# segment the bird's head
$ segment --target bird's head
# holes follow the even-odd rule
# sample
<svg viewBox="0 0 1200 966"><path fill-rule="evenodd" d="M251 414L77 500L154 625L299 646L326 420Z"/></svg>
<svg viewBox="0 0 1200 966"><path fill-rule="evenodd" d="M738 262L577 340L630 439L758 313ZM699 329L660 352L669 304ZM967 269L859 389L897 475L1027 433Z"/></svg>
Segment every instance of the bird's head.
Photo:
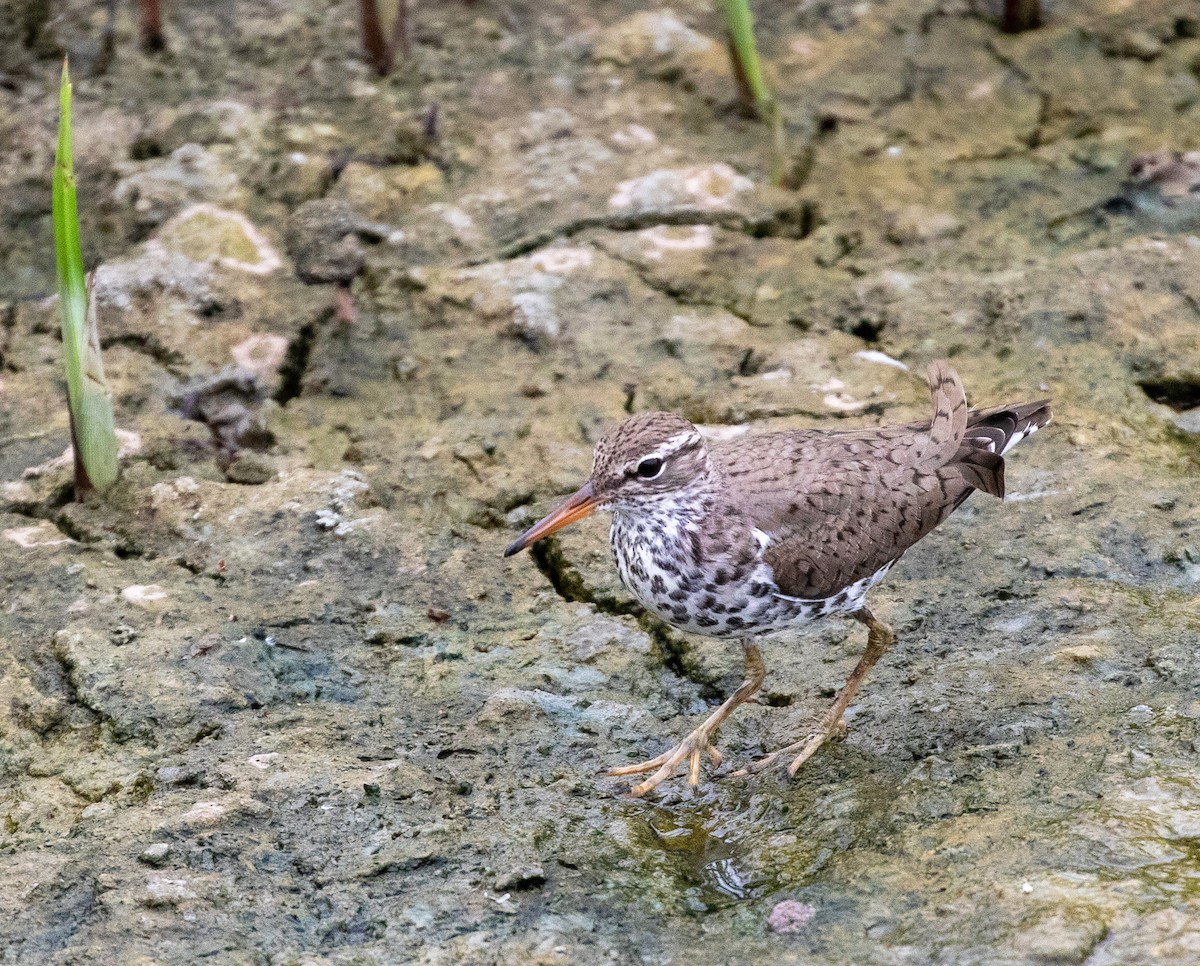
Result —
<svg viewBox="0 0 1200 966"><path fill-rule="evenodd" d="M649 412L630 417L604 435L596 445L591 476L587 483L567 499L563 505L522 534L504 553L508 556L601 508L635 513L650 512L667 504L687 500L690 491L705 484L712 472L704 439L694 425L681 417L669 413Z"/></svg>

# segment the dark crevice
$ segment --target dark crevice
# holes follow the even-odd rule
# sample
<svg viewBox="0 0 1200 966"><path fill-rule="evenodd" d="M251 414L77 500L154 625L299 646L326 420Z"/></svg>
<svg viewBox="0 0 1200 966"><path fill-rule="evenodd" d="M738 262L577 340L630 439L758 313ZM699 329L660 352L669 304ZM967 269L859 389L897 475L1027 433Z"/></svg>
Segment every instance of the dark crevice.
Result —
<svg viewBox="0 0 1200 966"><path fill-rule="evenodd" d="M16 318L16 305L9 303L0 306L0 370L6 367L6 351L10 338L9 334L15 326Z"/></svg>
<svg viewBox="0 0 1200 966"><path fill-rule="evenodd" d="M1179 377L1153 380L1145 380L1138 383L1139 387L1144 391L1149 398L1158 403L1164 404L1179 412L1200 408L1200 378Z"/></svg>
<svg viewBox="0 0 1200 966"><path fill-rule="evenodd" d="M76 539L58 519L58 511L72 501L74 492L73 482L67 482L55 489L46 499L41 501L21 502L13 501L0 504L0 510L35 521L50 522L65 538Z"/></svg>
<svg viewBox="0 0 1200 966"><path fill-rule="evenodd" d="M118 559L156 559L158 555L155 551L143 547L127 534L105 530L100 532L87 528L72 518L70 511L64 511L47 518L65 535L83 545L99 545L108 544L111 551Z"/></svg>
<svg viewBox="0 0 1200 966"><path fill-rule="evenodd" d="M565 559L559 542L552 537L535 542L530 549L531 555L540 572L545 576L559 596L567 601L593 604L599 612L615 616L635 616L640 628L651 638L663 666L674 674L695 684L704 700L716 700L722 697L719 680L707 672L692 656L692 650L686 641L672 634L669 627L634 601L618 599L615 595L596 591L588 587L579 571Z"/></svg>
<svg viewBox="0 0 1200 966"><path fill-rule="evenodd" d="M317 326L314 322L303 326L289 345L284 361L280 369L281 384L273 397L282 406L301 395L303 379L308 369L317 334Z"/></svg>
<svg viewBox="0 0 1200 966"><path fill-rule="evenodd" d="M633 414L634 410L637 388L635 384L630 383L624 386L625 400L623 406L624 411L628 414Z"/></svg>
<svg viewBox="0 0 1200 966"><path fill-rule="evenodd" d="M855 336L870 345L878 344L881 333L885 327L886 322L863 318L846 330L848 334Z"/></svg>
<svg viewBox="0 0 1200 966"><path fill-rule="evenodd" d="M111 724L112 718L102 708L88 701L81 691L74 677L76 665L67 652L58 646L52 645L49 650L61 672L61 682L70 703L91 713L101 722Z"/></svg>
<svg viewBox="0 0 1200 966"><path fill-rule="evenodd" d="M104 338L101 342L101 348L106 350L116 346L121 346L147 356L174 375L180 375L179 368L185 361L183 354L166 347L154 336L137 333L128 333Z"/></svg>
<svg viewBox="0 0 1200 966"><path fill-rule="evenodd" d="M570 221L518 239L505 245L491 255L469 261L468 265L511 259L526 255L559 240L571 238L583 232L598 229L622 232L637 231L661 225L676 226L693 226L706 225L723 228L757 238L777 237L803 240L820 223L816 207L812 201L802 201L791 208L778 209L759 216L750 216L733 212L717 212L701 209L684 208L665 212L649 212L632 215L589 216Z"/></svg>
<svg viewBox="0 0 1200 966"><path fill-rule="evenodd" d="M1032 129L1021 139L1031 150L1045 145L1044 134L1051 112L1052 103L1051 94L1034 83L1030 74L1019 65L1014 58L1005 53L993 40L989 40L984 46L985 51L999 64L1009 70L1031 89L1039 99L1039 113Z"/></svg>
<svg viewBox="0 0 1200 966"><path fill-rule="evenodd" d="M611 594L596 591L588 587L579 571L566 560L558 540L550 536L531 545L530 552L536 567L547 579L556 592L566 601L594 604L600 612L616 616L631 616L640 617L644 612L643 607L632 601L620 600Z"/></svg>
<svg viewBox="0 0 1200 966"><path fill-rule="evenodd" d="M690 681L698 687L702 698L709 701L720 700L724 695L719 683L719 679L706 672L702 665L696 661L691 647L682 639L672 634L668 626L647 612L643 611L638 619L639 626L651 639L664 667L680 678Z"/></svg>

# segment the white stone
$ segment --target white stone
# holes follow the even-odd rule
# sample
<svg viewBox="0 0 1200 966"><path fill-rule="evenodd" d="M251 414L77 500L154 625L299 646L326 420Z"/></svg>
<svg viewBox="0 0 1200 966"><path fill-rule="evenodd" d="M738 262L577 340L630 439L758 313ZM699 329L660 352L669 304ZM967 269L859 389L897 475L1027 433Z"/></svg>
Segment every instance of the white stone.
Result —
<svg viewBox="0 0 1200 966"><path fill-rule="evenodd" d="M6 529L0 534L3 538L12 542L25 549L32 549L40 547L48 547L76 543L73 539L64 536L49 521L32 526L20 528Z"/></svg>
<svg viewBox="0 0 1200 966"><path fill-rule="evenodd" d="M659 212L681 207L694 207L707 211L728 210L737 196L752 191L754 186L751 180L722 161L715 164L675 169L663 169L619 183L616 191L609 199L609 207L635 214Z"/></svg>
<svg viewBox="0 0 1200 966"><path fill-rule="evenodd" d="M129 602L141 606L147 606L166 599L168 595L166 591L162 586L155 584L148 585L132 585L122 590L122 596Z"/></svg>
<svg viewBox="0 0 1200 966"><path fill-rule="evenodd" d="M910 368L902 362L877 350L861 350L855 353L856 357L865 361L893 367L907 372Z"/></svg>

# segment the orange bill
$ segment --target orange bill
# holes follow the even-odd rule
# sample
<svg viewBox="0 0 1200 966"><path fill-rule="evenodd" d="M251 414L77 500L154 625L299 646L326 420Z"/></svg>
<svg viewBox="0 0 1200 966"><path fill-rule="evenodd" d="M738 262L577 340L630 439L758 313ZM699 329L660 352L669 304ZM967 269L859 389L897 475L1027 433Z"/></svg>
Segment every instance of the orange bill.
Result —
<svg viewBox="0 0 1200 966"><path fill-rule="evenodd" d="M536 541L550 535L560 529L589 515L598 505L590 481L569 497L564 504L529 529L504 551L504 556L508 557L518 552Z"/></svg>

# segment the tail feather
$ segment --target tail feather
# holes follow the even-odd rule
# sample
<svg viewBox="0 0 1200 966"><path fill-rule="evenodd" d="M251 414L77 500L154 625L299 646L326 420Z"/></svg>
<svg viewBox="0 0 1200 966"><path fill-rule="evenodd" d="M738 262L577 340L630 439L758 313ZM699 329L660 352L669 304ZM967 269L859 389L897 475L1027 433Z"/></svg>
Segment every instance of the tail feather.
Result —
<svg viewBox="0 0 1200 966"><path fill-rule="evenodd" d="M1050 422L1052 415L1049 399L1013 406L999 406L969 412L962 446L956 456L955 464L968 484L1001 499L1005 493L1003 456L1022 440Z"/></svg>
<svg viewBox="0 0 1200 966"><path fill-rule="evenodd" d="M980 410L973 410L969 413L965 439L987 448L992 452L1004 455L1022 440L1050 422L1052 417L1050 400L1042 400L1014 406L1003 405Z"/></svg>

